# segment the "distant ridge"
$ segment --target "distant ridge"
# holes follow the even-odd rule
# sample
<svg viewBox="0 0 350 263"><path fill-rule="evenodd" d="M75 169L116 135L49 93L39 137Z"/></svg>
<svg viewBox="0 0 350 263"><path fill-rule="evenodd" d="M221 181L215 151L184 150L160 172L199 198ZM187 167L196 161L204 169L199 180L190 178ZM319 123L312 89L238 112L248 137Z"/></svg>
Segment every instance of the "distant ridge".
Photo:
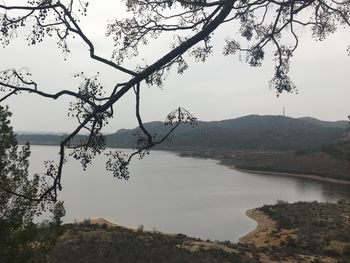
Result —
<svg viewBox="0 0 350 263"><path fill-rule="evenodd" d="M180 150L252 150L309 150L318 149L339 139L346 129L346 122L326 122L311 118L294 118L282 116L271 116L249 115L243 117L227 120L207 122L199 121L197 126L193 128L186 126L179 127L174 133L172 144L169 147L169 149ZM114 147L131 147L135 145L135 138L132 134L137 132L138 128L126 131L126 130L107 136L108 144ZM152 122L144 125L155 134L162 135L169 129L160 122ZM163 145L158 148L167 149L168 145Z"/></svg>
<svg viewBox="0 0 350 263"><path fill-rule="evenodd" d="M344 120L336 121L323 121L315 118L309 117L301 117L303 118L298 118L300 119L319 126L328 127L341 128L345 129L345 128L349 127L349 121Z"/></svg>
<svg viewBox="0 0 350 263"><path fill-rule="evenodd" d="M172 143L169 145L165 144L158 146L158 149L181 150L274 150L286 151L307 150L316 150L328 145L341 138L348 126L348 121L322 121L311 117L295 118L282 116L266 115L249 115L240 118L218 121L209 121L211 122L198 121L198 125L193 128L185 125L180 126L174 133L172 137ZM108 147L127 148L131 148L135 146L136 142L136 138L133 134L139 132L139 128L133 129L122 129L113 134L106 135ZM58 135L22 134L18 136L19 142L29 141L34 144L57 145L62 137ZM171 128L158 121L145 123L145 127L158 137L163 135Z"/></svg>

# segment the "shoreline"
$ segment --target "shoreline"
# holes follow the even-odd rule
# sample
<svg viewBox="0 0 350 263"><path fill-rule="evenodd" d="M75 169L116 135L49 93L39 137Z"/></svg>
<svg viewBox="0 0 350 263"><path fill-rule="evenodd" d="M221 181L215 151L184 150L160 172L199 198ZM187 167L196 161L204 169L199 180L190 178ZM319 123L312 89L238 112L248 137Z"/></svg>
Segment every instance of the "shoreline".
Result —
<svg viewBox="0 0 350 263"><path fill-rule="evenodd" d="M244 169L238 168L233 165L227 165L219 163L220 164L230 168L231 169L251 174L257 174L266 175L277 176L292 177L311 180L316 181L320 181L324 182L337 184L350 185L350 181L332 178L330 177L325 177L317 175L296 173L278 172L271 171L257 170Z"/></svg>
<svg viewBox="0 0 350 263"><path fill-rule="evenodd" d="M75 224L80 225L88 222L88 224L101 226L105 225L110 228L116 227L121 228L137 233L152 234L156 234L161 235L167 237L173 238L179 235L183 235L192 240L182 245L178 245L179 249L180 248L186 249L192 252L195 252L199 250L204 248L205 250L212 249L220 249L226 252L230 253L234 252L235 253L239 253L239 250L219 243L217 241L207 240L199 239L201 238L190 237L185 234L179 233L171 233L162 231L138 229L126 226L120 225L109 219L101 217L92 218L87 220L79 221L72 223L68 224ZM255 210L254 208L250 210Z"/></svg>
<svg viewBox="0 0 350 263"><path fill-rule="evenodd" d="M177 233L172 233L155 230L146 230L142 228L135 228L127 226L121 225L112 220L102 217L98 217L94 218L92 218L85 220L79 221L70 224L81 224L88 223L92 225L98 225L103 226L101 225L106 225L109 227L117 227L126 229L135 232L154 233L160 234L166 236L175 236L179 234Z"/></svg>
<svg viewBox="0 0 350 263"><path fill-rule="evenodd" d="M245 215L249 218L255 221L257 224L255 229L249 232L243 236L239 238L238 242L247 244L256 243L256 240L260 238L259 236L262 234L270 232L275 228L276 224L273 220L272 220L265 214L261 211L256 208L252 208L254 209L249 209L245 211Z"/></svg>
<svg viewBox="0 0 350 263"><path fill-rule="evenodd" d="M297 229L281 229L277 230L278 222L272 219L265 213L258 208L253 208L255 209L250 209L245 212L247 216L257 222L257 226L254 230L239 238L240 243L248 245L252 245L258 248L269 247L278 247L292 239L296 238Z"/></svg>
<svg viewBox="0 0 350 263"><path fill-rule="evenodd" d="M256 226L255 229L254 229L241 237L238 240L238 242L243 243L247 243L251 237L258 233L259 229L259 222L255 216L254 218L254 212L255 208L251 209L249 209L245 211L245 215L249 218L255 221L256 222Z"/></svg>
<svg viewBox="0 0 350 263"><path fill-rule="evenodd" d="M183 158L189 158L187 157L193 158L208 159L217 161L218 164L229 168L230 169L250 174L263 175L277 176L292 177L310 180L338 184L346 185L350 185L350 181L346 180L338 179L330 177L326 177L318 175L310 174L297 173L281 172L276 171L256 170L250 169L238 168L233 164L228 164L224 163L225 159L216 158L212 156L204 156L199 153L199 154L192 152L192 153L188 155L184 155L184 153L182 152L176 152L177 155Z"/></svg>

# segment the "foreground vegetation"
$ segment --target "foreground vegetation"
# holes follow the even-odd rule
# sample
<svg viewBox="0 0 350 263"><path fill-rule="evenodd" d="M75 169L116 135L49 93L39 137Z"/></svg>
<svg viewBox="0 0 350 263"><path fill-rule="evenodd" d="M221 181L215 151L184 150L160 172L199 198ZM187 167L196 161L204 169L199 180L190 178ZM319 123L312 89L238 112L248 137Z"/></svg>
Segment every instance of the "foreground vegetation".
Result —
<svg viewBox="0 0 350 263"><path fill-rule="evenodd" d="M12 263L23 262L47 262L46 255L54 246L58 238L62 233L61 223L61 219L65 214L65 210L62 202L56 202L56 204L49 202L38 202L37 197L42 189L42 182L37 174L33 176L29 174L28 170L30 151L29 143L23 146L18 146L17 141L9 120L11 114L6 107L0 106L0 262ZM41 215L46 208L46 216L51 219L38 223L37 216Z"/></svg>
<svg viewBox="0 0 350 263"><path fill-rule="evenodd" d="M276 233L281 232L282 229L289 230L294 230L293 236L281 245L281 249L287 248L292 253L296 253L322 255L343 259L344 262L350 262L350 202L343 200L335 204L331 203L305 202L300 202L292 204L288 204L283 202L273 206L264 206L260 209L273 220L277 222Z"/></svg>
<svg viewBox="0 0 350 263"><path fill-rule="evenodd" d="M66 231L49 257L49 262L126 262L211 262L257 262L247 256L241 256L233 251L224 251L224 246L218 247L212 247L206 242L196 239L190 238L182 234L172 235L162 234L158 232L146 232L141 229L137 230L128 229L123 227L91 224L87 221L82 224L70 224L65 226Z"/></svg>

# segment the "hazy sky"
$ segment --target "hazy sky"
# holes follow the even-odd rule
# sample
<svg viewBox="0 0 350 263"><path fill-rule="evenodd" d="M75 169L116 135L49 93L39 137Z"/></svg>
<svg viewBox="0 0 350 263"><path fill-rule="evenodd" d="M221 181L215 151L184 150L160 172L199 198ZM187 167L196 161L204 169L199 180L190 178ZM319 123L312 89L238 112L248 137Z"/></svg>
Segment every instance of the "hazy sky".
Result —
<svg viewBox="0 0 350 263"><path fill-rule="evenodd" d="M267 56L262 67L252 68L236 56L223 57L222 52L224 41L228 33L237 30L225 24L213 35L214 53L205 63L195 63L192 58L188 58L189 69L179 76L174 69L165 82L163 88L142 86L142 98L141 107L144 121L163 120L168 113L180 105L189 110L200 120L215 120L228 119L250 114L281 114L285 105L286 115L294 117L311 116L326 120L334 120L345 119L350 113L350 95L349 80L350 58L345 50L350 43L350 30L341 30L324 41L315 41L308 30L301 30L300 46L292 59L290 74L300 94L283 94L277 99L275 91L268 89L268 82L273 75L274 64L272 56ZM47 39L43 43L29 48L22 37L18 37L9 47L0 50L0 69L27 67L32 69L33 79L38 82L39 88L48 92L52 92L62 89L77 89L79 82L72 77L75 73L83 71L88 76L100 71L100 79L109 93L117 82L122 82L126 76L100 63L90 59L87 46L80 40L76 39L69 42L72 52L66 61L55 43L55 39ZM12 123L16 130L54 132L69 132L75 127L76 121L67 117L70 98L62 98L56 101L45 99L35 95L21 94L6 101L13 113ZM97 54L110 58L113 47L113 39L105 37L105 30L108 20L121 16L121 7L113 1L91 1L88 17L82 20L82 27L95 45ZM121 128L130 128L136 126L134 95L130 93L115 106L115 115L104 132L113 132ZM150 43L149 47L143 49L146 59L149 64L169 50L171 39L166 36ZM136 64L128 63L130 69ZM110 2L108 9L103 8Z"/></svg>

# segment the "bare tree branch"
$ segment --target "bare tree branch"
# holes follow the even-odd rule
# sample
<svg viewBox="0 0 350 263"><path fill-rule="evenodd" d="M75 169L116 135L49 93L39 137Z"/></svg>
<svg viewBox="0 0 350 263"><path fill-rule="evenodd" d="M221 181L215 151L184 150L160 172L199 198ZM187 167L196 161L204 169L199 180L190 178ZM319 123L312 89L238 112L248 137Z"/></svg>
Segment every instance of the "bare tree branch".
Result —
<svg viewBox="0 0 350 263"><path fill-rule="evenodd" d="M106 167L118 178L128 179L128 165L135 155L143 156L153 147L169 140L173 132L180 124L187 123L193 124L195 118L183 108L178 108L167 117L166 124L170 125L168 132L160 137L151 133L143 123L140 110L141 84L162 86L166 75L172 67L177 66L177 72L181 74L188 66L183 55L187 53L197 61L205 61L212 51L211 39L220 25L229 23L234 28L239 28L237 32L228 32L224 49L224 55L239 54L245 57L245 61L254 67L260 66L265 58L265 50L272 46L274 57L275 71L269 85L276 90L277 96L283 92L291 92L297 89L288 75L292 56L299 44L299 34L296 28L310 26L314 38L322 40L341 26L350 27L350 1L339 2L335 0L154 0L126 0L127 11L133 14L127 18L118 18L108 23L106 35L112 37L115 47L111 52L111 58L103 57L96 54L95 45L79 22L79 15L87 15L88 3L77 0L35 0L23 5L12 5L0 4L0 40L5 48L15 38L20 35L16 33L20 28L29 29L26 39L31 46L43 41L45 37L54 37L66 57L70 53L69 44L70 36L77 36L88 46L90 58L106 65L119 72L127 73L128 80L114 85L112 91L106 92L95 76L87 77L82 74L75 75L83 79L76 92L71 86L54 93L50 93L38 88L36 83L20 70L7 70L0 72L0 92L4 93L0 99L1 103L23 92L31 93L54 100L64 96L72 98L69 115L77 119L77 127L60 142L59 160L57 164L47 163L47 177L51 181L40 195L39 200L50 198L56 201L58 192L62 189L61 179L67 154L80 161L84 169L96 155L105 151L106 142L102 132L104 127L113 116L114 112L113 108L123 96L133 89L136 97L136 117L141 133L133 153L127 156L118 151L110 152ZM140 48L155 40L165 32L172 35L175 40L171 45L170 50L148 65L136 66L132 69L125 68L123 62L134 57L141 57ZM78 136L83 130L88 131L88 135L78 141Z"/></svg>

